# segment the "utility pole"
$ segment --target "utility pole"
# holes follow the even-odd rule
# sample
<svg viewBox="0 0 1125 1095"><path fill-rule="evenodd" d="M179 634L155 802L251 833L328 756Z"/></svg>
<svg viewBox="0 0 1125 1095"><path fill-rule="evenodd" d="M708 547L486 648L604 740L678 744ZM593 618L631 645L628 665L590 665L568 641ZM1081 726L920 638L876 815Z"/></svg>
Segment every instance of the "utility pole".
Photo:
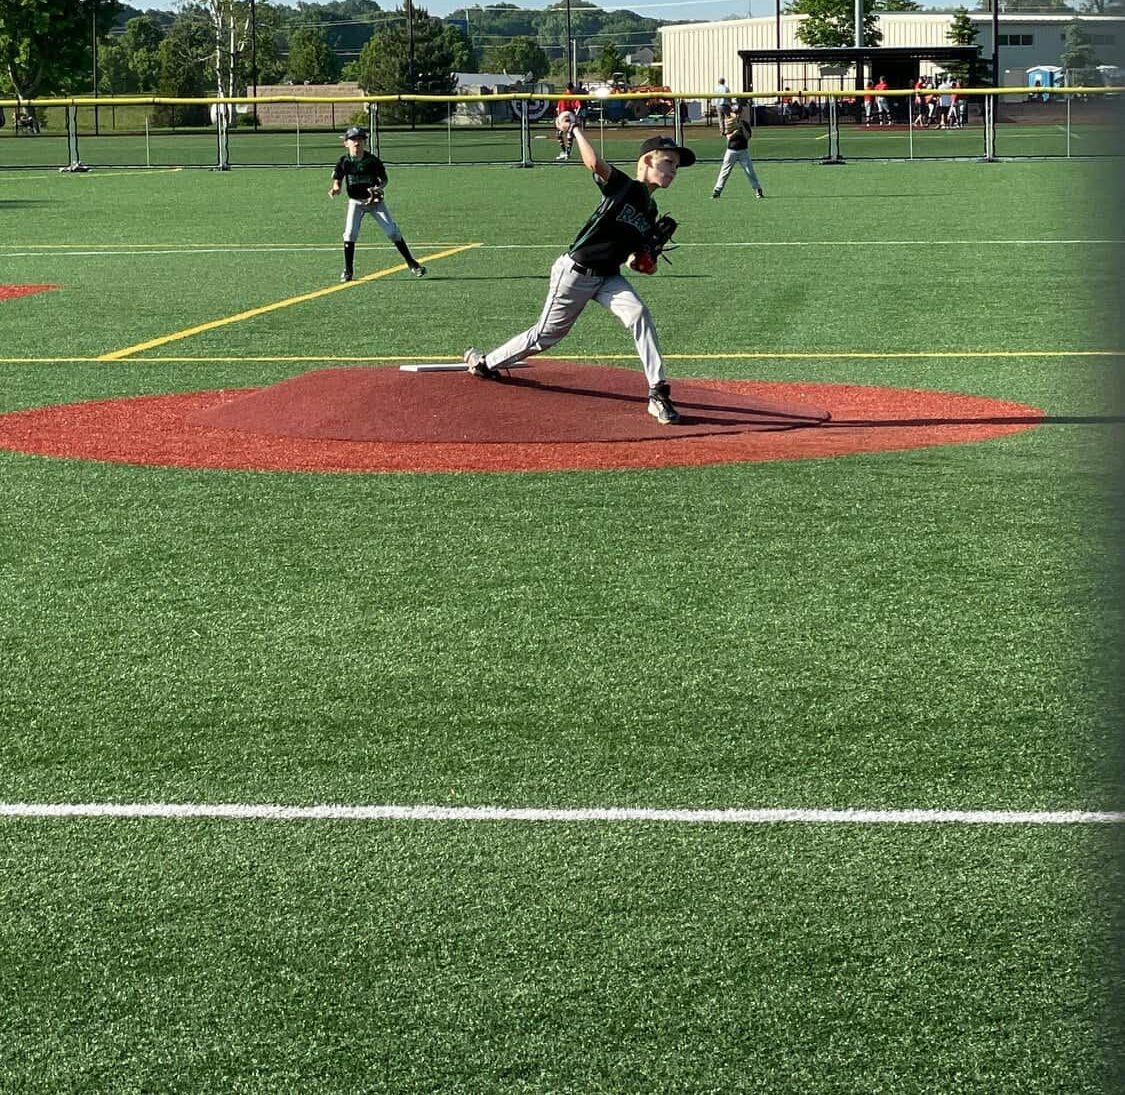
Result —
<svg viewBox="0 0 1125 1095"><path fill-rule="evenodd" d="M405 0L405 8L408 24L408 90L412 96L416 92L415 83L415 40L413 0ZM410 108L411 129L415 128L416 124L415 115L415 103L411 99Z"/></svg>
<svg viewBox="0 0 1125 1095"><path fill-rule="evenodd" d="M252 94L255 99L258 93L258 71L256 53L257 30L256 25L256 0L249 0L251 31L251 68ZM257 131L258 125L257 104L252 105L254 130Z"/></svg>
<svg viewBox="0 0 1125 1095"><path fill-rule="evenodd" d="M98 93L97 52L97 29L96 25L97 11L97 5L96 0L92 5L92 48L93 70L93 96L96 100ZM95 102L94 111L94 130L96 136L99 132L97 104Z"/></svg>
<svg viewBox="0 0 1125 1095"><path fill-rule="evenodd" d="M570 0L566 0L566 43L568 74L568 81L572 84L576 84L576 68L574 52L574 45L572 37L571 20L571 5Z"/></svg>

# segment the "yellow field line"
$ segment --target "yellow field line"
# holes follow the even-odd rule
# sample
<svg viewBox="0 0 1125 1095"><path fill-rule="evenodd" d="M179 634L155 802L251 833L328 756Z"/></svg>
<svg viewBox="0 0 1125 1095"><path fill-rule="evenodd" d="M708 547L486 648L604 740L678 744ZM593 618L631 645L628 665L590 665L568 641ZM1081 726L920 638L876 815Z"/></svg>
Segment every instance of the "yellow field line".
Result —
<svg viewBox="0 0 1125 1095"><path fill-rule="evenodd" d="M349 282L345 282L302 294L163 336L97 357L96 361L118 361L129 357L138 352L190 337L211 330L335 293L353 288L358 285L374 281L407 268L405 264L400 263ZM480 246L480 243L469 243L427 256L418 261L432 262Z"/></svg>
<svg viewBox="0 0 1125 1095"><path fill-rule="evenodd" d="M961 358L984 359L1013 359L1037 357L1058 359L1073 358L1125 358L1125 350L1054 351L1050 350L1003 351L950 351L935 352L800 352L739 352L696 354L664 354L665 360L680 361L724 360L905 360ZM376 355L354 356L322 355L242 355L186 356L160 355L129 358L132 363L183 364L229 364L252 363L258 364L315 363L342 364L360 363L429 362L437 363L460 361L460 356L437 355ZM118 358L100 357L0 357L0 364L89 364ZM561 360L588 361L634 360L633 354L599 354L595 355L568 355L564 358L541 355L536 359L544 362Z"/></svg>

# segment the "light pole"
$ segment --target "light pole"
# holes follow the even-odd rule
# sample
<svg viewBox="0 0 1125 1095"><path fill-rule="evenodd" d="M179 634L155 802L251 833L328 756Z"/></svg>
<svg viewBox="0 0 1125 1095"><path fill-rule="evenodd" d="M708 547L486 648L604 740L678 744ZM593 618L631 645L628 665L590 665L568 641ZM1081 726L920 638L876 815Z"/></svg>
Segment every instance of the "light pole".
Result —
<svg viewBox="0 0 1125 1095"><path fill-rule="evenodd" d="M408 25L408 67L407 72L408 90L412 96L415 92L415 42L413 0L405 0L405 8ZM410 107L411 130L415 128L415 102L411 98Z"/></svg>
<svg viewBox="0 0 1125 1095"><path fill-rule="evenodd" d="M576 84L576 76L574 58L574 54L571 25L571 7L570 0L566 0L566 43L567 59L568 81L572 85Z"/></svg>
<svg viewBox="0 0 1125 1095"><path fill-rule="evenodd" d="M96 99L98 94L97 55L97 30L96 25L97 5L96 2L92 5L92 52L93 66L92 70L93 78L93 98ZM98 112L97 105L95 102L94 111L94 129L95 135L98 135Z"/></svg>
<svg viewBox="0 0 1125 1095"><path fill-rule="evenodd" d="M776 0L775 5L775 26L776 48L780 53L781 47L781 0ZM777 63L776 82L778 94L780 96L782 85L782 68L780 58Z"/></svg>
<svg viewBox="0 0 1125 1095"><path fill-rule="evenodd" d="M999 46L998 42L999 36L999 0L991 0L992 28L992 53L993 87L999 87Z"/></svg>
<svg viewBox="0 0 1125 1095"><path fill-rule="evenodd" d="M256 42L257 38L256 23L256 0L250 0L249 4L250 10L251 36L251 67L252 95L256 100L258 92L258 72L256 54ZM257 103L252 106L255 132L258 128Z"/></svg>

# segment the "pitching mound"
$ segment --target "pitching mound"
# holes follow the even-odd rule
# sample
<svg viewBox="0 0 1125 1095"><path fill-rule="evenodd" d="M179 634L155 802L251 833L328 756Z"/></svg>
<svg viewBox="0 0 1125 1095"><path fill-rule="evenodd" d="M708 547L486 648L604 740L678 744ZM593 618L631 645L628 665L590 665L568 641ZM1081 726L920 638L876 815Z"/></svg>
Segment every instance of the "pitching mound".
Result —
<svg viewBox="0 0 1125 1095"><path fill-rule="evenodd" d="M1035 427L1044 413L1033 407L971 395L850 385L673 379L673 398L684 419L678 426L662 426L646 413L646 390L641 372L550 361L516 373L505 382L481 381L463 371L414 374L391 368L328 369L311 372L265 389L182 393L43 407L0 415L0 448L32 454L135 464L234 470L332 472L538 471L649 468L825 457L984 440Z"/></svg>
<svg viewBox="0 0 1125 1095"><path fill-rule="evenodd" d="M199 425L290 437L329 440L411 443L548 444L661 440L677 436L783 429L820 424L831 417L829 410L750 393L705 387L691 381L677 382L672 393L683 422L664 427L647 413L647 386L642 371L554 362L516 371L502 381L485 381L469 376L464 370L416 373L384 368L342 368L314 371L242 396L197 415Z"/></svg>

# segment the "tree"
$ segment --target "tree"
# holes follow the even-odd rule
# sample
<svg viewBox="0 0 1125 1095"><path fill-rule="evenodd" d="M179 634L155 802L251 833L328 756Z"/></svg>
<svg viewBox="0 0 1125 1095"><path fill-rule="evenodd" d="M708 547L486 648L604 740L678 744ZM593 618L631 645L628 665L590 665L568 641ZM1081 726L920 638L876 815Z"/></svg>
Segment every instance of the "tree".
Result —
<svg viewBox="0 0 1125 1095"><path fill-rule="evenodd" d="M178 17L159 46L160 73L157 91L160 96L172 98L194 98L207 96L209 89L208 65L213 53L213 44L207 22L188 13ZM158 105L153 114L158 125L167 125L174 119L182 125L203 125L209 122L207 109L202 106L180 106Z"/></svg>
<svg viewBox="0 0 1125 1095"><path fill-rule="evenodd" d="M967 9L962 6L955 10L950 26L946 33L946 37L953 45L965 47L976 47L979 58L980 50L977 41L979 29L969 18ZM973 73L979 70L980 66L961 62L954 62L945 66L947 72L963 87L968 84Z"/></svg>
<svg viewBox="0 0 1125 1095"><path fill-rule="evenodd" d="M289 36L311 23L322 27L329 46L338 58L343 55L357 55L379 25L389 17L375 0L331 0L323 4L299 2L296 12L284 7L285 36Z"/></svg>
<svg viewBox="0 0 1125 1095"><path fill-rule="evenodd" d="M469 40L459 27L439 22L440 28L438 35L438 42L448 53L450 59L449 86L453 88L452 72L469 72L478 70L478 60Z"/></svg>
<svg viewBox="0 0 1125 1095"><path fill-rule="evenodd" d="M491 47L486 51L483 63L489 72L503 72L513 75L522 75L529 74L533 80L538 80L547 74L550 68L550 62L542 48L532 39L525 37L518 37L502 45Z"/></svg>
<svg viewBox="0 0 1125 1095"><path fill-rule="evenodd" d="M451 95L454 90L453 72L458 70L458 45L468 53L468 43L456 28L444 26L439 19L431 18L424 9L413 7L412 35L404 12L397 21L385 23L363 47L358 60L357 73L362 89L374 95L411 93L434 95ZM390 103L381 105L381 117L391 125L405 121L434 121L445 116L446 106L439 103Z"/></svg>
<svg viewBox="0 0 1125 1095"><path fill-rule="evenodd" d="M26 99L47 94L90 89L93 83L93 41L107 33L120 6L115 0L0 0L0 83L17 98Z"/></svg>
<svg viewBox="0 0 1125 1095"><path fill-rule="evenodd" d="M317 24L302 27L294 31L289 41L288 75L295 84L319 84L332 82L336 77L338 67L335 55L330 47L323 27Z"/></svg>
<svg viewBox="0 0 1125 1095"><path fill-rule="evenodd" d="M785 10L790 13L806 15L797 32L797 38L807 46L826 48L853 46L855 42L855 20L853 0L792 0ZM922 10L921 5L913 0L866 0L863 12L863 39L866 46L879 46L883 40L877 17L879 12L908 12Z"/></svg>
<svg viewBox="0 0 1125 1095"><path fill-rule="evenodd" d="M567 5L566 0L560 0L540 13L538 21L538 41L559 47L565 55L567 47ZM570 0L570 29L572 38L577 39L587 38L597 34L601 29L603 13L599 9L583 0Z"/></svg>
<svg viewBox="0 0 1125 1095"><path fill-rule="evenodd" d="M615 73L624 71L626 67L623 56L613 43L607 43L601 49L595 63L595 71L607 81Z"/></svg>
<svg viewBox="0 0 1125 1095"><path fill-rule="evenodd" d="M119 40L110 40L98 45L97 58L98 92L113 95L126 94L137 90L134 74L129 65L129 56Z"/></svg>
<svg viewBox="0 0 1125 1095"><path fill-rule="evenodd" d="M790 13L806 15L797 31L797 39L807 46L825 48L853 46L855 41L854 5L851 0L792 0L785 10ZM874 9L865 5L863 16L863 36L865 45L877 46L883 41Z"/></svg>
<svg viewBox="0 0 1125 1095"><path fill-rule="evenodd" d="M1098 58L1091 39L1082 21L1076 18L1066 26L1064 34L1064 49L1059 63L1066 72L1066 82L1073 86L1096 86L1101 84L1101 74L1097 71Z"/></svg>
<svg viewBox="0 0 1125 1095"><path fill-rule="evenodd" d="M125 53L134 88L143 91L151 91L157 87L160 73L159 45L166 35L158 20L146 15L129 19L119 41Z"/></svg>

